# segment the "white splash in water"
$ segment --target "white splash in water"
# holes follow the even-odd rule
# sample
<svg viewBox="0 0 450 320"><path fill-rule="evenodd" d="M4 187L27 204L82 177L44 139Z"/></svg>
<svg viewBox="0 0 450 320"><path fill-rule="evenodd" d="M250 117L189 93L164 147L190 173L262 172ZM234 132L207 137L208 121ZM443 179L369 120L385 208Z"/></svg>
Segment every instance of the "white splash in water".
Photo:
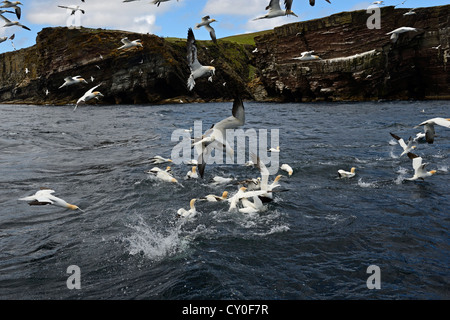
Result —
<svg viewBox="0 0 450 320"><path fill-rule="evenodd" d="M358 185L361 187L365 188L376 187L376 183L374 182L366 182L362 181L361 177L358 181Z"/></svg>

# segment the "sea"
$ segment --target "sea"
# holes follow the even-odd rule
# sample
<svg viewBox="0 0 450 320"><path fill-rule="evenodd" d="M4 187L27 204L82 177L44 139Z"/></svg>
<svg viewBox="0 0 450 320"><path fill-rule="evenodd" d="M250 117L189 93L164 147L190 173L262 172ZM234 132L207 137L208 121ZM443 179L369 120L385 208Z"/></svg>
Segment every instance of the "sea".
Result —
<svg viewBox="0 0 450 320"><path fill-rule="evenodd" d="M229 211L229 202L196 201L197 215L182 219L176 214L179 208L189 209L190 200L228 191L230 196L239 190L239 181L260 176L259 169L236 162L207 164L203 179L184 179L192 165L185 163L150 163L153 156L172 157L172 151L180 142L174 132L186 132L200 121L204 132L213 124L231 115L232 102L159 105L83 105L73 112L73 106L0 105L0 300L382 300L445 300L450 298L450 187L450 129L437 126L434 144L418 143L413 152L437 172L423 181L408 181L413 175L412 163L390 132L407 139L424 130L415 126L430 118L449 117L449 101L391 101L339 103L264 103L244 101L246 119L242 130L268 131L268 147L272 147L270 136L276 134L280 151L277 155L280 164L288 163L293 169L293 175L278 169L270 174L269 183L278 175L282 175L272 201L265 203L266 211L254 213ZM53 205L31 206L19 199L33 194L41 188L51 188L55 195L83 209L74 211ZM155 166L164 169L169 166L178 183L159 181L147 172ZM339 179L337 171L356 167L356 175L349 179ZM233 178L228 184L213 184L214 176ZM234 153L251 159L245 146Z"/></svg>

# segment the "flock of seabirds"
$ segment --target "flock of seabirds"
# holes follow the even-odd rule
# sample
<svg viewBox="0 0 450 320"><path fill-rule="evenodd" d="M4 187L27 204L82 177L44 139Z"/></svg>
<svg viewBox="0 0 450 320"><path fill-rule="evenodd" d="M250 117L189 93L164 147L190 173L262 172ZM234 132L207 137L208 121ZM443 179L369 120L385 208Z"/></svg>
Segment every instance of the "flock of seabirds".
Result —
<svg viewBox="0 0 450 320"><path fill-rule="evenodd" d="M197 212L195 205L196 201L223 202L228 203L230 211L237 210L243 213L253 213L262 212L267 209L266 203L271 202L280 185L279 181L283 175L278 175L269 183L269 170L256 154L251 154L251 159L244 165L257 168L260 173L259 177L235 182L233 178L228 178L217 176L213 177L213 184L218 185L237 184L242 186L229 198L227 190L220 195L209 194L203 198L195 198L190 200L189 209L181 208L177 211L177 216L186 218L195 216ZM232 115L214 124L200 137L191 138L192 145L198 156L197 160L191 160L188 164L192 166L190 171L186 174L185 179L203 179L206 165L213 150L225 148L226 155L233 156L234 152L226 140L226 130L239 128L245 124L245 109L241 99L238 95L234 100L232 110ZM436 135L435 126L450 128L450 119L437 117L424 121L414 128L423 127L423 132L418 133L414 139L411 137L406 141L394 133L390 133L403 150L400 156L407 155L412 161L414 175L406 180L422 180L435 174L436 170L427 171L426 164L421 157L412 152L419 143L426 143L433 144ZM187 39L187 62L191 71L187 83L188 90L193 90L196 78L207 77L210 82L215 74L215 67L202 65L197 58L197 50L193 30L189 27ZM18 199L25 201L30 205L54 205L70 209L83 211L79 207L53 195L56 191L46 188L42 188L33 195ZM270 0L269 5L265 8L269 13L254 20L292 15L297 16L292 10L293 0L284 0L285 10L281 9L280 0ZM8 13L15 14L19 20L21 16L20 1L2 1L0 16L6 23L3 27L17 26L31 30L17 21L11 21L2 15ZM180 183L172 174L171 166L167 166L164 170L156 166L146 172L157 180L169 183ZM84 104L93 99L98 99L103 96L97 89L102 84L98 84L88 91L75 103L74 112L80 104ZM210 24L217 21L205 15L200 23L196 24L195 29L205 27L209 33L213 42L217 42L215 31ZM128 38L122 38L122 46L117 50L127 50L144 47L140 39L130 41ZM70 77L65 78L59 89L69 86L88 82L81 76ZM418 30L410 27L402 27L388 33L393 42L397 41L399 34ZM338 170L338 177L348 179L356 176L356 168L352 167L350 171ZM170 164L172 160L158 155L149 160L153 164ZM303 60L310 60L321 59L311 52L303 52L298 59ZM71 15L79 10L83 15L85 11L78 6L58 6L71 10ZM290 177L293 173L293 168L287 164L281 164L280 169L286 171ZM171 0L155 0L151 2L158 6L162 3ZM279 153L281 149L277 146L266 151ZM403 15L415 15L414 8ZM376 1L372 4L383 5L385 1ZM309 0L311 6L315 6L315 0ZM131 2L140 0L125 0L122 2ZM0 37L0 43L8 39Z"/></svg>

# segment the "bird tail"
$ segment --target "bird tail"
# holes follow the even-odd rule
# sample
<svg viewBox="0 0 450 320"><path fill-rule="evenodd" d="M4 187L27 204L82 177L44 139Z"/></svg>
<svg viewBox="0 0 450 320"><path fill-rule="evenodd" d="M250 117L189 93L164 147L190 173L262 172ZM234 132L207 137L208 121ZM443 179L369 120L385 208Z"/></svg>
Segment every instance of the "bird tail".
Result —
<svg viewBox="0 0 450 320"><path fill-rule="evenodd" d="M193 76L191 74L188 79L187 86L188 84L188 88L191 92L192 90L193 89L195 85L195 81Z"/></svg>

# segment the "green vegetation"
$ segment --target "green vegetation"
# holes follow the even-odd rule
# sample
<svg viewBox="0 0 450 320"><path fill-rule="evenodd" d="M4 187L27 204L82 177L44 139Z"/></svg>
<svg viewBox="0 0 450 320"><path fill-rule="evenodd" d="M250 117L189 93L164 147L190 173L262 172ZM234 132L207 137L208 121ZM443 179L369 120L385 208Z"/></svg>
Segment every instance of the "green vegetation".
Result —
<svg viewBox="0 0 450 320"><path fill-rule="evenodd" d="M254 42L255 37L270 33L273 31L271 30L265 30L267 31L262 31L253 33L249 33L238 35L221 38L220 40L228 41L240 44L248 45L252 45L253 47L255 44L255 40Z"/></svg>

